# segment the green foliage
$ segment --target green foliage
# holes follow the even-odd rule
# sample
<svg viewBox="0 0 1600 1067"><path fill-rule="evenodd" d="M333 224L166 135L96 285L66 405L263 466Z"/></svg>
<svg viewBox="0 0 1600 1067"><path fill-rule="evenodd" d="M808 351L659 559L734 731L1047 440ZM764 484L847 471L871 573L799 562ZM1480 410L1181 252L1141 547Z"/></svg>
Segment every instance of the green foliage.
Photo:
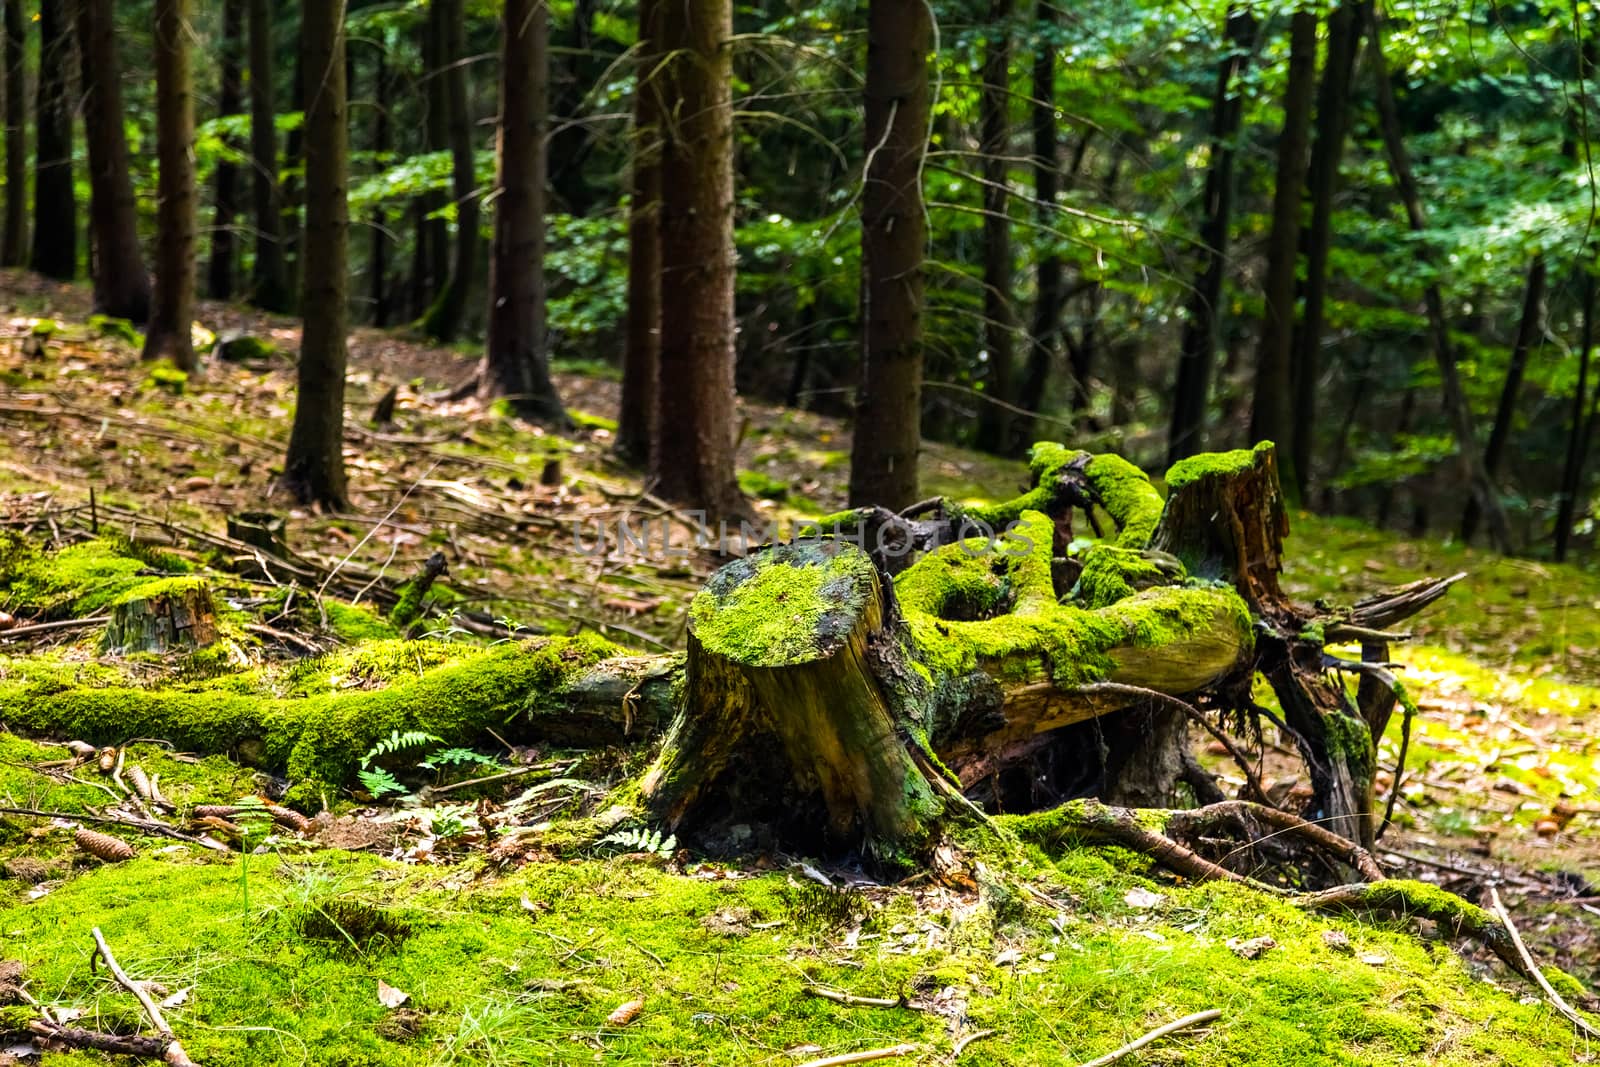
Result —
<svg viewBox="0 0 1600 1067"><path fill-rule="evenodd" d="M663 835L660 829L638 828L615 831L601 838L595 845L596 850L604 850L651 853L665 856L670 855L676 850L677 842L675 835Z"/></svg>

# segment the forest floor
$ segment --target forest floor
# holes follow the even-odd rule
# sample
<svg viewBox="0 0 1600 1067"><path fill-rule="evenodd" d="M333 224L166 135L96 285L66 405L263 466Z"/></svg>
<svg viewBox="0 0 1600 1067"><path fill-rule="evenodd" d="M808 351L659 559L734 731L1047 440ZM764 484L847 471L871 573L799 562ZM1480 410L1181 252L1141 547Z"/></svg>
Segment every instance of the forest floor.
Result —
<svg viewBox="0 0 1600 1067"><path fill-rule="evenodd" d="M904 1044L899 1063L1080 1063L1188 1012L1220 1008L1221 1020L1148 1047L1124 1064L1580 1064L1600 1055L1521 981L1428 923L1311 915L1236 885L1188 884L1115 847L990 856L975 885L875 884L852 869L752 846L739 862L714 861L638 839L573 850L540 835L549 820L589 809L598 786L638 767L637 752L570 753L535 744L391 765L406 784L397 804L344 795L310 835L246 831L254 856L107 827L139 855L108 863L73 848L78 821L126 803L94 766L62 767L69 738L25 739L3 731L8 709L42 687L125 684L270 697L389 685L521 634L592 632L644 652L681 648L687 602L719 559L692 547L689 523L608 456L617 385L597 368L559 367L558 382L581 430L558 438L469 403L434 399L471 372L474 356L364 329L352 341L349 405L359 415L397 386L393 422L348 427L351 513L314 514L267 497L291 412L296 324L206 304L207 327L273 342L187 379L139 363L137 344L89 316L85 291L6 273L0 327L1 608L19 624L91 614L113 584L172 567L206 574L228 605L223 658L104 657L90 628L0 633L0 806L61 813L56 817L0 815L0 1036L0 1065L39 1054L6 987L21 983L64 1024L131 1033L139 1005L91 963L97 926L134 977L160 984L172 1025L201 1064L649 1063L784 1064ZM1600 981L1600 573L1394 536L1357 523L1292 515L1287 585L1302 598L1345 601L1428 574L1468 573L1395 654L1420 709L1381 862L1394 873L1474 896L1496 884L1537 957L1592 988ZM779 529L842 506L849 436L826 417L744 403L740 480ZM277 787L228 755L176 752L153 738L129 741L122 759L156 776L181 814ZM934 445L923 462L926 491L968 500L1011 497L1026 477L1021 464ZM224 573L226 518L269 509L283 516L296 572ZM419 632L408 642L374 609L435 550L450 559ZM17 572L16 559L43 560L23 544L137 552L134 569ZM672 549L588 551L597 521L668 531ZM420 785L512 769L522 773L476 803L445 803ZM1293 790L1304 768L1270 733L1258 746L1268 792ZM889 1006L846 1005L807 991L818 988L889 1000ZM1245 783L1223 753L1207 753L1230 793ZM1379 762L1392 769L1400 742L1398 715ZM1252 958L1244 943L1265 935L1277 946ZM97 1054L50 1052L49 1062L88 1062Z"/></svg>

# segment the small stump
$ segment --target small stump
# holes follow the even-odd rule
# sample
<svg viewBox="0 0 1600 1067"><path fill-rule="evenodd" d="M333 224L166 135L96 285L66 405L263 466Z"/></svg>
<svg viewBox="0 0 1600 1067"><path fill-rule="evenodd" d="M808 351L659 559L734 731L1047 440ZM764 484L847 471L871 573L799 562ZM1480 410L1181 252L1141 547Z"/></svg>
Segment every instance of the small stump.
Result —
<svg viewBox="0 0 1600 1067"><path fill-rule="evenodd" d="M204 583L193 579L176 579L166 582L153 583L156 587L112 605L104 639L105 649L115 653L149 652L162 653L174 648L204 648L214 643L218 637L214 606L209 589Z"/></svg>

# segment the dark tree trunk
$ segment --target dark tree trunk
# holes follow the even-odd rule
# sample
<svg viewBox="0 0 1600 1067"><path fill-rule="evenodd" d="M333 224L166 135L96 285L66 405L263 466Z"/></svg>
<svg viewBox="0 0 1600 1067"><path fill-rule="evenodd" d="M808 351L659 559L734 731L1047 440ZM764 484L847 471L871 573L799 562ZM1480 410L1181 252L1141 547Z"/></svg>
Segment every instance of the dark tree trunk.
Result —
<svg viewBox="0 0 1600 1067"><path fill-rule="evenodd" d="M1582 319L1579 352L1579 373L1571 412L1565 461L1563 466L1554 536L1554 558L1561 563L1566 559L1583 484L1583 474L1596 417L1600 412L1600 386L1595 389L1595 411L1586 420L1585 413L1588 403L1588 381L1591 369L1591 351L1594 345L1597 305L1597 284L1593 266L1586 264L1580 267L1583 276Z"/></svg>
<svg viewBox="0 0 1600 1067"><path fill-rule="evenodd" d="M479 209L474 160L473 123L466 61L464 0L433 0L433 7L440 9L441 53L439 57L447 116L447 138L452 157L456 236L454 255L447 280L423 320L424 331L437 341L452 342L460 331L467 301L477 273L479 238Z"/></svg>
<svg viewBox="0 0 1600 1067"><path fill-rule="evenodd" d="M1229 7L1224 36L1225 55L1219 67L1212 112L1209 142L1210 159L1204 191L1205 219L1200 232L1201 265L1182 334L1167 451L1170 464L1204 448L1207 410L1220 323L1234 191L1234 169L1243 108L1243 88L1239 83L1254 44L1256 21L1247 9Z"/></svg>
<svg viewBox="0 0 1600 1067"><path fill-rule="evenodd" d="M5 119L6 123L5 170L6 181L4 231L0 243L0 266L17 267L24 265L27 242L26 168L27 162L27 114L25 62L26 28L21 9L21 0L4 0Z"/></svg>
<svg viewBox="0 0 1600 1067"><path fill-rule="evenodd" d="M282 231L284 236L285 268L289 297L292 302L303 290L302 266L304 226L302 211L305 202L303 189L305 128L303 120L301 125L290 129L285 140L284 169L285 177L280 186L280 199L283 215ZM291 110L303 114L306 110L306 90L305 57L303 48L296 52L291 89Z"/></svg>
<svg viewBox="0 0 1600 1067"><path fill-rule="evenodd" d="M424 38L421 47L423 67L426 72L425 85L426 120L424 124L425 146L429 154L449 150L449 100L444 71L445 64L443 44L446 31L444 21L448 13L448 4L430 4L423 26ZM419 318L425 317L448 280L450 268L450 243L447 223L438 213L446 206L446 195L434 189L421 197L425 217L427 283Z"/></svg>
<svg viewBox="0 0 1600 1067"><path fill-rule="evenodd" d="M144 360L167 359L176 367L190 372L198 368L192 338L196 275L196 194L194 156L194 104L190 49L191 0L155 0L155 56L157 91L158 214L153 306L143 352Z"/></svg>
<svg viewBox="0 0 1600 1067"><path fill-rule="evenodd" d="M369 296L372 306L373 324L380 328L388 326L391 319L391 297L389 285L389 255L390 241L384 209L376 207L369 221L370 240L369 259ZM387 165L392 146L389 109L391 105L391 90L386 43L379 40L376 50L373 77L374 107L373 132L373 150L381 166Z"/></svg>
<svg viewBox="0 0 1600 1067"><path fill-rule="evenodd" d="M430 239L433 223L428 217L429 197L418 197L413 199L411 206L411 219L414 235L408 298L411 318L419 318L426 311L431 291L430 254Z"/></svg>
<svg viewBox="0 0 1600 1067"><path fill-rule="evenodd" d="M211 257L208 268L207 293L214 300L231 300L234 294L237 253L235 224L239 210L239 167L229 159L218 162L214 177L214 207L211 238ZM241 70L241 55L243 42L244 0L224 0L218 117L234 116L243 112L243 90Z"/></svg>
<svg viewBox="0 0 1600 1067"><path fill-rule="evenodd" d="M1424 299L1435 360L1440 373L1444 407L1456 438L1462 476L1487 521L1491 543L1501 552L1511 551L1510 529L1502 501L1479 453L1472 414L1460 378L1455 351L1450 338L1441 288L1435 279L1424 288ZM1383 50L1381 31L1371 6L1363 9L1371 39L1371 56L1376 80L1380 120L1394 183L1413 233L1425 234L1428 226L1410 161Z"/></svg>
<svg viewBox="0 0 1600 1067"><path fill-rule="evenodd" d="M1036 10L1036 33L1040 36L1032 71L1032 116L1033 168L1036 218L1041 228L1041 240L1051 240L1045 233L1054 226L1055 205L1060 186L1059 153L1055 100L1056 10L1048 0L1039 0ZM1052 248L1040 255L1036 270L1036 291L1028 357L1019 398L1020 406L1034 413L1041 410L1057 346L1061 316L1065 300L1062 261ZM1036 422L1032 419L1014 439L1013 446L1033 440L1038 436Z"/></svg>
<svg viewBox="0 0 1600 1067"><path fill-rule="evenodd" d="M664 96L678 107L676 121L663 125L661 232L662 278L660 377L672 387L659 390L652 470L662 497L702 508L714 519L743 513L746 507L735 478L734 140L731 77L732 0L688 0L664 20L662 37Z"/></svg>
<svg viewBox="0 0 1600 1067"><path fill-rule="evenodd" d="M852 505L876 504L898 510L917 500L923 361L923 302L926 231L921 183L931 103L928 67L933 44L932 18L923 0L870 0L868 14L865 102L865 146L870 155L862 187L862 278L861 307L863 351L853 433L849 495Z"/></svg>
<svg viewBox="0 0 1600 1067"><path fill-rule="evenodd" d="M136 207L129 169L129 154L126 138L113 0L78 0L76 18L85 105L84 109L91 191L90 209L92 240L91 274L94 285L94 307L98 313L144 324L150 315L151 290L138 239Z"/></svg>
<svg viewBox="0 0 1600 1067"><path fill-rule="evenodd" d="M267 311L286 312L293 305L288 283L283 235L283 207L281 197L273 85L275 63L272 40L272 0L248 0L248 14L251 148L255 242L251 303Z"/></svg>
<svg viewBox="0 0 1600 1067"><path fill-rule="evenodd" d="M543 0L505 0L503 21L499 133L486 350L479 380L480 398L506 397L520 415L563 430L572 425L549 377L545 339L544 229L546 160L544 139L548 98L547 8Z"/></svg>
<svg viewBox="0 0 1600 1067"><path fill-rule="evenodd" d="M65 9L66 0L41 0L38 11L41 57L36 103L37 146L35 160L33 238L30 266L33 271L56 279L69 280L76 275L78 238L72 159L72 102L70 88L73 49Z"/></svg>
<svg viewBox="0 0 1600 1067"><path fill-rule="evenodd" d="M1511 434L1521 387L1528 361L1534 348L1542 339L1544 327L1544 302L1547 279L1547 269L1544 254L1536 254L1529 269L1517 333L1512 348L1494 422L1485 449L1483 463L1489 479L1496 478L1503 462L1505 447ZM1471 498L1465 506L1461 524L1461 538L1464 543L1472 542L1482 515L1477 499Z"/></svg>
<svg viewBox="0 0 1600 1067"><path fill-rule="evenodd" d="M298 501L337 509L346 506L346 485L342 449L348 317L347 305L348 211L347 199L348 143L344 54L343 4L316 0L301 0L303 62L318 89L309 96L305 130L306 188L306 224L301 305L304 317L294 417L282 482Z"/></svg>
<svg viewBox="0 0 1600 1067"><path fill-rule="evenodd" d="M1306 266L1302 318L1295 336L1291 374L1294 393L1292 467L1300 499L1308 499L1314 450L1323 322L1327 291L1327 268L1334 203L1347 129L1350 88L1361 31L1359 10L1364 0L1343 0L1328 17L1328 42L1324 69L1317 93L1315 135L1308 172L1308 191L1313 213L1305 238Z"/></svg>
<svg viewBox="0 0 1600 1067"><path fill-rule="evenodd" d="M639 8L639 54L636 63L630 181L629 236L626 329L616 451L625 461L646 469L650 467L659 382L661 287L660 209L661 191L661 123L665 110L660 76L662 20L666 9L665 0L641 0Z"/></svg>
<svg viewBox="0 0 1600 1067"><path fill-rule="evenodd" d="M1009 116L1012 0L990 0L987 21L988 33L983 64L980 112L983 196L983 268L984 310L983 343L987 357L984 374L984 401L980 407L976 447L991 452L1009 451L1014 398L1013 349L1016 320L1011 294L1014 265L1011 246L1008 187L1010 127Z"/></svg>
<svg viewBox="0 0 1600 1067"><path fill-rule="evenodd" d="M1289 68L1283 103L1284 119L1278 147L1271 230L1264 279L1264 320L1258 353L1250 429L1251 442L1269 440L1277 443L1280 472L1286 494L1297 502L1300 483L1294 464L1295 431L1292 374L1296 279L1312 104L1316 77L1317 17L1314 11L1298 11L1291 17Z"/></svg>

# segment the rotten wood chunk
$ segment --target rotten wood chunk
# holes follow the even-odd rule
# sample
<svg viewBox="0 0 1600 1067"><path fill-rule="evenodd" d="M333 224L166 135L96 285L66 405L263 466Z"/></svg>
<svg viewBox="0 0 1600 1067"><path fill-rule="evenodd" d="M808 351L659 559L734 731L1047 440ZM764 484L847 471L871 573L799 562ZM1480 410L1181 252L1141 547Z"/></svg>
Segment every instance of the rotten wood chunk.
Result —
<svg viewBox="0 0 1600 1067"><path fill-rule="evenodd" d="M162 653L175 648L206 648L218 639L215 609L209 589L204 583L187 579L177 579L160 585L160 591L148 596L131 599L112 605L103 643L108 651L121 654L137 652Z"/></svg>

